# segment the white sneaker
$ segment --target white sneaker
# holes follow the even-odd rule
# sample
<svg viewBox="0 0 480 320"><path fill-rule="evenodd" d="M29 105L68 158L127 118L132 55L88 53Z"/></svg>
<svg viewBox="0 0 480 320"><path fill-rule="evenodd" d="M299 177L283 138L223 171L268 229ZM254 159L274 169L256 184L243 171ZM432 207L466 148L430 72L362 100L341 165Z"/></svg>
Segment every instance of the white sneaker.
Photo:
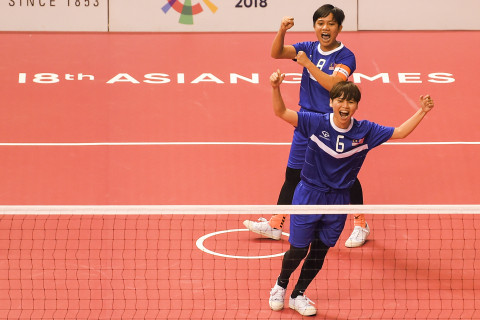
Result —
<svg viewBox="0 0 480 320"><path fill-rule="evenodd" d="M316 308L311 304L315 304L309 299L304 295L300 295L293 299L290 296L289 302L289 306L290 308L295 310L304 316L311 316L316 315Z"/></svg>
<svg viewBox="0 0 480 320"><path fill-rule="evenodd" d="M367 238L370 233L370 229L368 225L368 223L367 222L365 228L363 228L359 226L355 226L353 231L352 233L345 243L345 246L350 248L362 246L365 242Z"/></svg>
<svg viewBox="0 0 480 320"><path fill-rule="evenodd" d="M270 308L275 311L283 310L284 306L284 302L285 292L286 290L277 284L275 284L274 288L271 289L269 301Z"/></svg>
<svg viewBox="0 0 480 320"><path fill-rule="evenodd" d="M258 219L258 222L251 221L246 219L243 223L247 229L248 229L253 232L264 236L275 240L279 240L280 239L282 234L282 230L280 229L276 229L271 227L266 219L262 217Z"/></svg>

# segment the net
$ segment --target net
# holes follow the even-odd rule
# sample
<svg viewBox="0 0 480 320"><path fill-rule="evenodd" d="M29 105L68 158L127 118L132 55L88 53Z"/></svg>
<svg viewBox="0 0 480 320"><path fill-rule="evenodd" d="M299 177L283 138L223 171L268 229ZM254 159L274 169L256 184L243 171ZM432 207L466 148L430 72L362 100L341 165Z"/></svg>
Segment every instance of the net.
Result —
<svg viewBox="0 0 480 320"><path fill-rule="evenodd" d="M352 217L348 218L345 228L336 246L330 249L322 269L307 290L306 295L316 303L317 317L331 319L465 319L480 318L480 229L480 205L436 206L368 206L53 206L5 206L0 208L0 319L282 319L299 318L298 313L288 308L278 312L270 310L268 303L269 293L279 275L283 253L288 249L288 218L281 240L275 241L247 231L241 223L247 219L254 220L277 213L300 214L323 213L365 213L372 232L363 247L350 249L343 245L353 229ZM287 292L288 296L299 275L299 269L292 276Z"/></svg>

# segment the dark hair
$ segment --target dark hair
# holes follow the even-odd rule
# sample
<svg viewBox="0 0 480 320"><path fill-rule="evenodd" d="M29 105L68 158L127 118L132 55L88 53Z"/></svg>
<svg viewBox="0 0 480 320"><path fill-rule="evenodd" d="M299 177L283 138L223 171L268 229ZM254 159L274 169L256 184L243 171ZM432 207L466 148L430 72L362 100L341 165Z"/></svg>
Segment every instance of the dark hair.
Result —
<svg viewBox="0 0 480 320"><path fill-rule="evenodd" d="M331 12L333 15L333 19L337 22L339 26L341 26L344 20L345 16L344 12L341 9L330 4L325 4L317 9L314 14L313 17L313 24L315 25L316 21L320 18L322 18L327 17Z"/></svg>
<svg viewBox="0 0 480 320"><path fill-rule="evenodd" d="M333 87L330 91L330 99L333 100L337 98L341 98L347 100L352 100L358 103L361 99L361 93L358 87L353 82L347 81L341 81L336 84Z"/></svg>

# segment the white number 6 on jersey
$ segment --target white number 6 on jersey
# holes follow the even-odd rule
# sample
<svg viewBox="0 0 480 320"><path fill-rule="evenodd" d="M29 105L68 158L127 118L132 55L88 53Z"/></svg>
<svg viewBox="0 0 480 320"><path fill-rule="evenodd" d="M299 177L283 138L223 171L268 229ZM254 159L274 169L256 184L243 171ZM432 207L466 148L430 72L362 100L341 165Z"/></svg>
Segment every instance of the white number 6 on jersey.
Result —
<svg viewBox="0 0 480 320"><path fill-rule="evenodd" d="M338 135L337 138L336 147L336 151L340 153L344 151L344 143L340 140L344 138L344 136L342 135Z"/></svg>

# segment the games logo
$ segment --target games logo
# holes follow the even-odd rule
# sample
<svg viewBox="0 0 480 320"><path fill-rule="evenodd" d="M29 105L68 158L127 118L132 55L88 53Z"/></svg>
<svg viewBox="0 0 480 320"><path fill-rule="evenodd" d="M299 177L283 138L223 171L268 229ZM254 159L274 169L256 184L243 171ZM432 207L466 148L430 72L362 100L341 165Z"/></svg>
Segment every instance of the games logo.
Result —
<svg viewBox="0 0 480 320"><path fill-rule="evenodd" d="M192 6L192 0L185 0L183 4L178 0L166 0L167 2L162 8L162 10L166 15L169 10L173 8L176 12L180 13L179 23L187 25L193 25L193 16L202 12L203 12L203 8L200 2ZM203 2L213 14L219 9L209 0L203 0Z"/></svg>

